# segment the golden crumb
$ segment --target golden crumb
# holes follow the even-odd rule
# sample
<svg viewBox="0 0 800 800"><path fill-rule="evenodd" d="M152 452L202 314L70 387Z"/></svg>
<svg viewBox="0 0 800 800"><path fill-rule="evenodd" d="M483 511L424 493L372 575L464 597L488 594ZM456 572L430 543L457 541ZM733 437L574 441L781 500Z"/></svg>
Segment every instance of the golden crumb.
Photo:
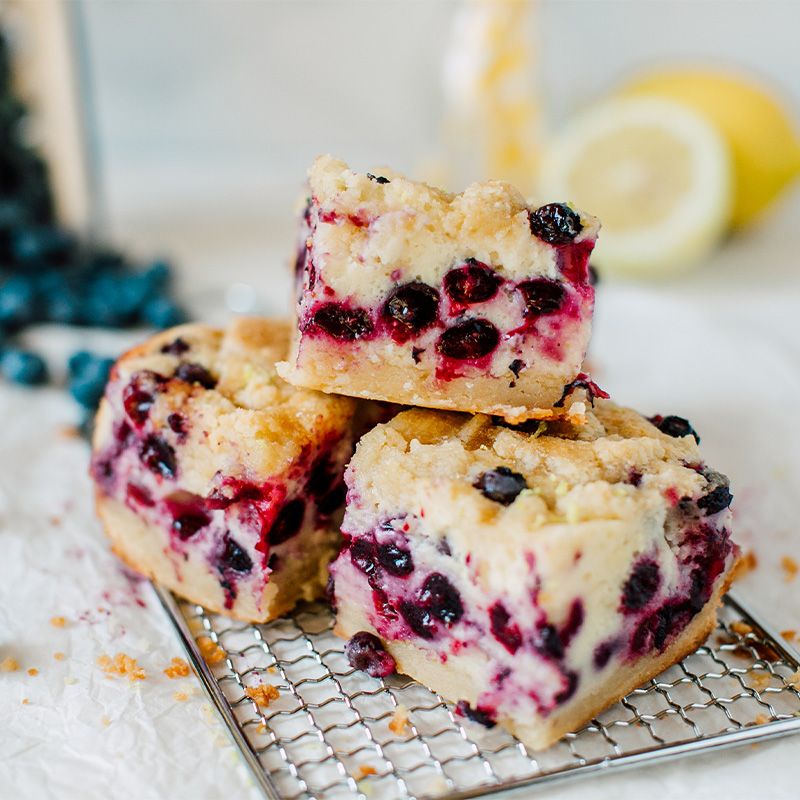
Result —
<svg viewBox="0 0 800 800"><path fill-rule="evenodd" d="M27 671L30 676L34 676L38 674L38 670L35 668L31 668Z"/></svg>
<svg viewBox="0 0 800 800"><path fill-rule="evenodd" d="M408 715L406 707L403 705L399 705L395 711L392 719L389 723L389 727L392 732L399 735L403 733L408 723Z"/></svg>
<svg viewBox="0 0 800 800"><path fill-rule="evenodd" d="M209 664L215 664L226 659L225 651L209 637L203 636L197 640L198 647L205 661Z"/></svg>
<svg viewBox="0 0 800 800"><path fill-rule="evenodd" d="M55 627L63 627L66 623L66 618L62 616L55 616L50 619L50 624Z"/></svg>
<svg viewBox="0 0 800 800"><path fill-rule="evenodd" d="M785 639L790 642L797 637L797 631L793 629L789 629L780 632L780 635Z"/></svg>
<svg viewBox="0 0 800 800"><path fill-rule="evenodd" d="M107 715L103 715L102 719L101 717L101 722L103 726L108 727L110 724L110 720L108 716Z"/></svg>
<svg viewBox="0 0 800 800"><path fill-rule="evenodd" d="M137 680L144 680L146 676L144 669L138 666L136 660L123 653L117 653L113 659L105 653L96 660L98 666L102 667L108 678L127 676L130 681Z"/></svg>
<svg viewBox="0 0 800 800"><path fill-rule="evenodd" d="M83 434L81 432L77 427L73 426L63 426L58 432L61 437L67 439L78 439L83 438Z"/></svg>
<svg viewBox="0 0 800 800"><path fill-rule="evenodd" d="M246 687L245 692L246 696L253 700L261 707L268 707L272 701L277 700L280 696L279 690L271 684L264 684L264 685L253 687Z"/></svg>
<svg viewBox="0 0 800 800"><path fill-rule="evenodd" d="M795 689L800 690L800 668L787 678L787 683L793 686Z"/></svg>
<svg viewBox="0 0 800 800"><path fill-rule="evenodd" d="M60 661L65 659L66 657L64 653L62 652L57 652L53 655L55 659Z"/></svg>
<svg viewBox="0 0 800 800"><path fill-rule="evenodd" d="M770 677L769 673L759 673L752 676L750 681L754 689L760 692L767 688L770 683Z"/></svg>
<svg viewBox="0 0 800 800"><path fill-rule="evenodd" d="M742 578L749 573L755 570L758 564L756 554L752 551L748 551L741 556L733 571L733 576L732 580L736 581Z"/></svg>
<svg viewBox="0 0 800 800"><path fill-rule="evenodd" d="M190 673L190 669L187 663L182 659L178 657L173 657L170 666L164 669L164 673L170 678L173 679L181 677L187 677Z"/></svg>
<svg viewBox="0 0 800 800"><path fill-rule="evenodd" d="M27 698L25 698L22 700L22 704L28 704L28 702L29 702Z"/></svg>
<svg viewBox="0 0 800 800"><path fill-rule="evenodd" d="M0 671L6 672L10 672L18 670L19 664L17 660L11 657L6 657L0 664Z"/></svg>
<svg viewBox="0 0 800 800"><path fill-rule="evenodd" d="M184 691L175 691L172 695L173 700L180 702L187 700L187 695Z"/></svg>
<svg viewBox="0 0 800 800"><path fill-rule="evenodd" d="M753 628L749 624L745 622L740 620L736 620L730 624L730 629L741 636L745 636L753 632Z"/></svg>
<svg viewBox="0 0 800 800"><path fill-rule="evenodd" d="M770 720L767 715L763 713L759 713L755 719L756 724L761 725L768 723Z"/></svg>
<svg viewBox="0 0 800 800"><path fill-rule="evenodd" d="M784 578L785 582L792 582L797 576L799 570L800 572L800 566L794 558L788 555L781 556L781 566L784 571Z"/></svg>
<svg viewBox="0 0 800 800"><path fill-rule="evenodd" d="M376 775L377 771L374 767L367 765L359 765L352 777L357 781L361 780L365 777L369 775Z"/></svg>

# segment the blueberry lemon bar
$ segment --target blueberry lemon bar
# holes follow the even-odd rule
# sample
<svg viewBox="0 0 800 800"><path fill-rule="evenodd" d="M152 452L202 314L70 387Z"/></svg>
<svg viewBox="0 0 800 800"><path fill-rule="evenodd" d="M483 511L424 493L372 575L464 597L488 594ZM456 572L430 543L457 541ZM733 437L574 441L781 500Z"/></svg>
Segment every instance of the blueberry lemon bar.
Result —
<svg viewBox="0 0 800 800"><path fill-rule="evenodd" d="M579 373L591 332L594 292L587 263L600 226L596 219L559 202L531 208L515 188L497 181L471 185L461 194L451 194L388 172L355 174L343 162L326 155L316 160L309 173L310 196L304 212L297 260L298 324L288 360L278 366L279 374L295 386L419 406L500 415L511 421L554 415L553 407Z"/></svg>
<svg viewBox="0 0 800 800"><path fill-rule="evenodd" d="M564 419L511 426L491 416L411 409L364 435L347 470L348 500L342 530L346 544L331 568L330 596L337 613L336 631L349 641L350 662L376 675L398 668L457 704L461 713L487 725L500 723L532 749L543 749L696 648L714 627L716 612L739 552L729 533L731 495L726 478L703 463L692 428L679 417L646 417L599 398L581 426Z"/></svg>
<svg viewBox="0 0 800 800"><path fill-rule="evenodd" d="M240 318L225 332L194 323L164 332L123 356L114 367L96 421L91 471L96 486L97 508L118 555L136 570L158 580L181 595L208 608L251 621L266 621L290 610L299 599L310 599L325 591L328 562L335 556L341 541L338 529L345 492L342 478L346 461L350 458L363 402L290 387L276 375L274 363L287 354L289 323Z"/></svg>

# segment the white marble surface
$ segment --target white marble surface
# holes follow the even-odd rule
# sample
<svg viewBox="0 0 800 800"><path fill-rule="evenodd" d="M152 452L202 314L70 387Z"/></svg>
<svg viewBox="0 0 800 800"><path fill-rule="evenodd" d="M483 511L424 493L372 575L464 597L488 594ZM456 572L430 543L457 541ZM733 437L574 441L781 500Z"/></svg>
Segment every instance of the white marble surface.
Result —
<svg viewBox="0 0 800 800"><path fill-rule="evenodd" d="M0 659L16 658L19 670L0 673L0 796L11 798L254 798L258 795L195 679L170 680L162 671L181 649L149 587L128 575L110 552L93 512L86 443L69 433L79 414L60 389L29 390L0 384ZM800 629L800 579L790 583L779 561L786 554L800 562L800 434L795 418L800 391L800 227L800 197L797 193L770 221L723 247L703 269L679 281L659 285L603 284L599 289L591 362L595 379L619 401L647 413L686 415L700 434L707 461L732 477L737 539L758 558L758 567L737 585L738 594L779 629ZM796 797L800 783L799 736L536 791L540 797L657 800L676 797L756 798ZM195 223L183 230L151 227L123 232L123 238L145 252L160 248L174 254L181 267L181 286L197 316L221 322L227 317L222 300L230 284L243 281L258 288L264 312L285 312L289 281L282 267L293 236L283 230L219 230ZM136 658L148 677L131 685L125 678L107 679L95 660L119 651ZM78 333L39 330L34 339L56 356L67 353ZM119 348L122 340L111 338L100 343L107 349ZM66 618L63 628L50 624L57 615ZM172 698L177 690L188 695L183 702Z"/></svg>

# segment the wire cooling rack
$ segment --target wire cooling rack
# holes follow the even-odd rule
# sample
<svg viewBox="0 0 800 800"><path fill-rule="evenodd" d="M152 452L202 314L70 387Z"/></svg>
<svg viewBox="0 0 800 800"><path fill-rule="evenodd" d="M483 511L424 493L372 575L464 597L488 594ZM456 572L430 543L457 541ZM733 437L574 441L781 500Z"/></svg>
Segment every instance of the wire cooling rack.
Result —
<svg viewBox="0 0 800 800"><path fill-rule="evenodd" d="M343 640L333 634L331 612L321 603L302 606L291 616L261 626L235 621L179 600L158 585L155 589L186 647L188 656L268 800L321 800L467 798L664 759L800 731L800 658L778 634L729 595L720 610L718 626L705 645L543 753L529 754L521 743L497 727L489 730L461 718L440 696L400 674L376 680L350 667L343 653Z"/></svg>

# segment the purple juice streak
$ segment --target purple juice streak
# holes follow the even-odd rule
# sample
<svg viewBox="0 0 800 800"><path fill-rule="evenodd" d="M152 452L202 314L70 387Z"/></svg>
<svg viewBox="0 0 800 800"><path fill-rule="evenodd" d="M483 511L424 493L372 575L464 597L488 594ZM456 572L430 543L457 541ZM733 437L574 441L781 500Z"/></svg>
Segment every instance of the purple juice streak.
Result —
<svg viewBox="0 0 800 800"><path fill-rule="evenodd" d="M129 483L126 488L126 498L135 505L148 507L152 507L156 504L150 493L146 488L134 483Z"/></svg>
<svg viewBox="0 0 800 800"><path fill-rule="evenodd" d="M497 601L489 610L490 628L493 635L512 655L518 650L522 643L522 636L518 627L516 624L510 624L510 615L501 602Z"/></svg>
<svg viewBox="0 0 800 800"><path fill-rule="evenodd" d="M278 513L268 533L268 541L270 546L276 546L290 539L299 533L305 514L305 501L297 498L286 503Z"/></svg>

